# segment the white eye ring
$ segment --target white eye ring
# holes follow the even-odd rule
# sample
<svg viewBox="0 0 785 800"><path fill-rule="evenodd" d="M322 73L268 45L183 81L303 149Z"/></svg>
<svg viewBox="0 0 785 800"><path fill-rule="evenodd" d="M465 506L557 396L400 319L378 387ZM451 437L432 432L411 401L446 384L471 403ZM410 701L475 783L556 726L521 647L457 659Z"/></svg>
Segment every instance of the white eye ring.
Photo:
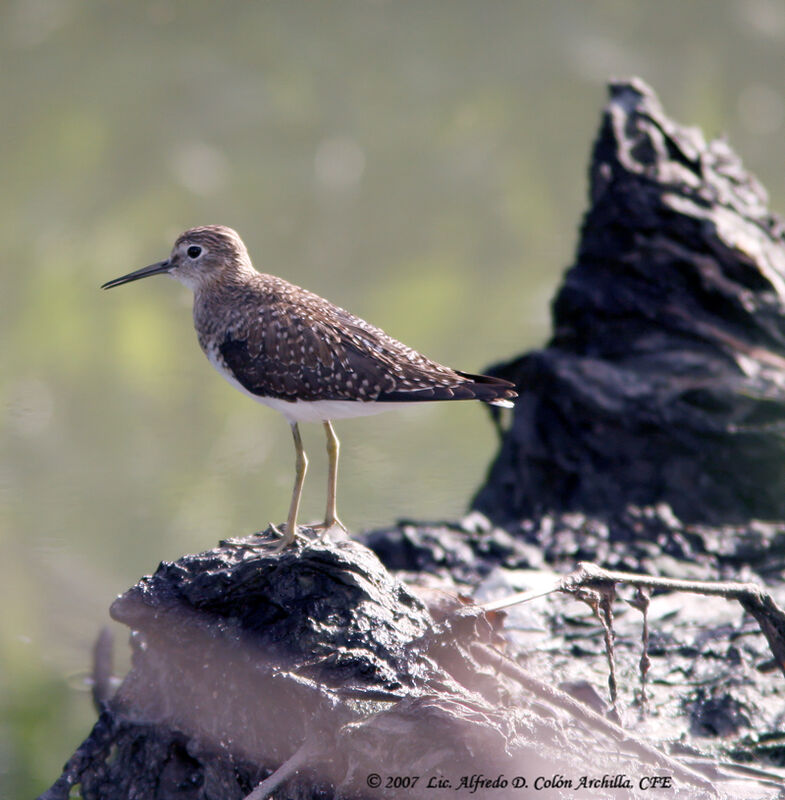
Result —
<svg viewBox="0 0 785 800"><path fill-rule="evenodd" d="M187 252L188 257L194 260L198 258L202 253L202 248L197 245L192 245L187 248L186 254Z"/></svg>

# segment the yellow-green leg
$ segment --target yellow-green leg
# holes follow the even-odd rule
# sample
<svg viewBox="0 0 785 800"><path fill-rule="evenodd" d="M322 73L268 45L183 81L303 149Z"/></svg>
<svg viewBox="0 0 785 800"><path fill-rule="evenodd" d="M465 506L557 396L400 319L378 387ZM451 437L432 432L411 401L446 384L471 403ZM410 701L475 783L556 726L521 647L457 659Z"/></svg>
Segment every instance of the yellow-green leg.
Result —
<svg viewBox="0 0 785 800"><path fill-rule="evenodd" d="M298 425L297 423L291 423L291 427L296 451L296 470L295 481L285 530L280 541L275 545L274 552L279 552L293 543L297 534L297 518L308 461L303 447Z"/></svg>
<svg viewBox="0 0 785 800"><path fill-rule="evenodd" d="M328 469L327 503L323 529L327 530L333 527L339 527L346 532L346 528L337 516L336 501L338 464L340 445L330 421L324 421L324 425L327 441L327 450L329 462Z"/></svg>

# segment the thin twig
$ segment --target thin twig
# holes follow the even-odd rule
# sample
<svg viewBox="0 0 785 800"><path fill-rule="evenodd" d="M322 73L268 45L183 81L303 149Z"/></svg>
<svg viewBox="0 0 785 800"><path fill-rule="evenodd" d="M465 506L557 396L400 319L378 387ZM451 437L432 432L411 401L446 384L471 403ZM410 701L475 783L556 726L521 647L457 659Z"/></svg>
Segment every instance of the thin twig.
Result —
<svg viewBox="0 0 785 800"><path fill-rule="evenodd" d="M111 630L105 626L100 631L93 648L92 681L92 692L93 702L97 712L100 713L111 698L113 691L113 636Z"/></svg>
<svg viewBox="0 0 785 800"><path fill-rule="evenodd" d="M259 783L243 800L264 800L282 784L298 771L302 767L311 761L313 755L318 751L314 741L307 738L294 753L270 775Z"/></svg>
<svg viewBox="0 0 785 800"><path fill-rule="evenodd" d="M639 587L633 600L629 601L631 606L642 612L642 651L639 664L641 681L640 696L640 719L644 719L648 712L647 678L651 664L651 660L648 654L649 642L648 610L650 603L650 594L647 588Z"/></svg>
<svg viewBox="0 0 785 800"><path fill-rule="evenodd" d="M557 580L548 588L518 593L502 599L476 605L474 609L484 611L496 611L535 599L557 591L572 593L588 588L598 588L607 584L625 583L641 589L654 589L689 592L710 596L720 596L730 600L738 600L746 610L755 617L768 642L775 659L781 670L785 675L785 613L763 588L753 583L700 581L676 579L610 570L605 569L588 562L580 562L575 571Z"/></svg>

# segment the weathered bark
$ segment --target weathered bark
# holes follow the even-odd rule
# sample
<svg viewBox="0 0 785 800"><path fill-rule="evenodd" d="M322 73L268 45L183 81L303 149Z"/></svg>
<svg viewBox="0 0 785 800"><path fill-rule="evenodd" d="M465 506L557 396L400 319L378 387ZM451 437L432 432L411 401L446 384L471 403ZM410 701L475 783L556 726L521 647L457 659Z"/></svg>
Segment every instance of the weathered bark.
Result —
<svg viewBox="0 0 785 800"><path fill-rule="evenodd" d="M785 519L785 243L782 220L768 212L766 194L723 139L706 143L698 130L679 126L666 116L653 92L639 80L613 84L591 161L591 205L585 217L577 257L553 303L553 336L545 350L530 352L491 371L516 383L520 393L512 424L486 483L475 497L474 506L498 522L507 524L547 512L576 510L605 517L633 505L668 504L682 521L716 524Z"/></svg>

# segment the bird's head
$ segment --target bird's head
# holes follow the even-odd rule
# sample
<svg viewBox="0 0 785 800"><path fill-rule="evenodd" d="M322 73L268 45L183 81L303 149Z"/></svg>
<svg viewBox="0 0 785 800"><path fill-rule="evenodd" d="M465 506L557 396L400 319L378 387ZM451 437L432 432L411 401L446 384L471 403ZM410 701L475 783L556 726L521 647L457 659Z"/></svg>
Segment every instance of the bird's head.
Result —
<svg viewBox="0 0 785 800"><path fill-rule="evenodd" d="M224 226L212 225L189 229L178 237L168 258L105 283L102 288L106 289L158 274L167 274L196 292L216 282L221 282L239 273L252 268L246 248L240 237L233 229Z"/></svg>

